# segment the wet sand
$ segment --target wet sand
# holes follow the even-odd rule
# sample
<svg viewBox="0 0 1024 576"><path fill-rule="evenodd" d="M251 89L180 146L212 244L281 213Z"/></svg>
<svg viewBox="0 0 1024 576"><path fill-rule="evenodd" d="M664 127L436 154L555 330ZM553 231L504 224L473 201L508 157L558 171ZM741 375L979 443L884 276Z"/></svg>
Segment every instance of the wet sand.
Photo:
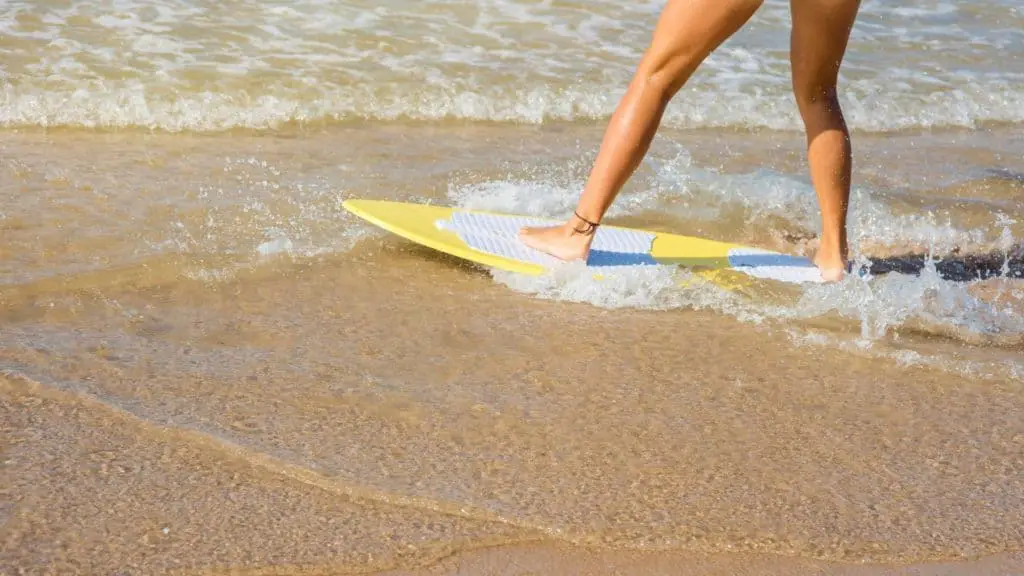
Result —
<svg viewBox="0 0 1024 576"><path fill-rule="evenodd" d="M288 565L360 570L432 559L467 546L538 539L616 550L637 548L707 554L757 552L835 561L910 563L1018 551L1024 542L1024 436L1019 385L961 378L939 371L881 363L841 352L794 348L768 331L704 312L613 311L520 298L456 263L387 243L370 261L326 263L213 287L184 283L144 292L105 293L125 307L151 310L132 320L90 303L1 352L0 362L24 375L5 379L5 424L15 442L4 455L9 496L5 564L43 571L61 560L93 570L137 565L142 572ZM426 259L433 289L401 285ZM58 346L51 336L73 332L76 340ZM444 321L437 311L457 311L460 322ZM251 357L225 356L228 350L249 350Z"/></svg>
<svg viewBox="0 0 1024 576"><path fill-rule="evenodd" d="M628 573L638 565L647 573L930 573L892 567L928 564L935 573L1015 573L1024 547L1024 389L1002 373L958 371L939 361L902 362L901 348L948 362L966 360L1004 366L1020 354L1015 332L959 336L955 322L934 328L900 324L894 334L861 346L862 323L837 315L751 320L693 300L692 305L663 309L575 302L517 291L485 271L384 234L369 233L338 208L340 198L389 190L390 197L442 199L458 182L494 179L482 141L519 150L510 165L542 155L538 141L563 145L581 134L526 138L524 132L453 128L448 151L387 145L378 131L349 127L335 150L315 139L118 135L5 135L6 171L0 297L0 425L3 429L0 573L65 574L371 573L401 568L436 573ZM616 216L622 221L729 233L726 226L749 220L689 221L649 209ZM722 170L744 172L744 135L720 134L693 156L720 151ZM887 181L923 179L955 196L955 178L908 163ZM975 285L1002 306L1013 306L1019 279ZM1015 203L1020 185L1006 175L989 176L987 191L999 201ZM744 236L794 244L771 222L740 226ZM799 163L799 146L776 150L760 142L774 166ZM992 159L966 146L947 158L980 167ZM879 139L864 155L877 159L890 143ZM275 251L273 241L286 236L295 250ZM697 195L682 198L696 207L710 201ZM999 240L994 235L977 239L975 249ZM952 214L970 222L968 208Z"/></svg>
<svg viewBox="0 0 1024 576"><path fill-rule="evenodd" d="M424 500L361 490L322 473L272 458L210 435L145 421L89 396L57 390L19 377L0 377L0 408L3 414L4 535L0 571L13 574L344 574L386 569L381 575L474 574L748 574L899 575L1013 574L1024 572L1024 554L1000 554L987 558L908 565L827 562L804 557L745 553L711 554L688 551L642 551L572 546L547 534L516 527L495 516ZM1002 528L1019 536L1019 518L1006 520ZM793 490L806 490L806 482L793 481ZM833 497L846 500L854 496L847 490ZM393 565L422 567L386 570Z"/></svg>
<svg viewBox="0 0 1024 576"><path fill-rule="evenodd" d="M946 562L900 566L890 565L852 565L793 558L746 554L706 555L687 553L657 552L648 553L595 551L554 544L529 544L483 549L456 555L424 568L380 572L376 576L454 576L458 575L531 576L543 575L560 576L621 576L635 574L650 576L1002 576L1024 573L1024 554L1006 554L963 562Z"/></svg>
<svg viewBox="0 0 1024 576"><path fill-rule="evenodd" d="M192 432L150 424L95 400L42 387L22 378L1 377L0 382L5 437L3 449L3 553L0 557L0 574L104 574L223 573L228 570L269 568L275 573L358 573L391 566L411 557L418 562L444 556L464 543L517 540L517 530L497 523L479 522L407 506L393 507L352 496L348 490L314 474L247 453L222 441Z"/></svg>
<svg viewBox="0 0 1024 576"><path fill-rule="evenodd" d="M411 505L376 501L355 496L329 479L267 458L254 458L229 444L186 431L154 426L96 400L47 388L18 377L0 377L0 407L4 423L2 476L4 503L0 510L4 525L0 571L6 574L97 574L316 575L364 573L392 565L420 566L379 572L380 576L575 574L626 574L675 575L762 574L859 576L904 575L998 575L1024 572L1024 554L1003 554L966 562L945 562L907 566L839 564L806 559L750 554L698 554L678 551L646 552L578 548L496 522L472 522L457 514L433 512Z"/></svg>

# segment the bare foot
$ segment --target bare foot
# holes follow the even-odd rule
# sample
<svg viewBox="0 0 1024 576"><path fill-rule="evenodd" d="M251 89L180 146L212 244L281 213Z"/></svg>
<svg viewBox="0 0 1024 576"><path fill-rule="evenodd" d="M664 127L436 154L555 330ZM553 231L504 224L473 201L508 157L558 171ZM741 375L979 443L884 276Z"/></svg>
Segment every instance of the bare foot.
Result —
<svg viewBox="0 0 1024 576"><path fill-rule="evenodd" d="M525 227L520 230L519 237L521 242L530 247L564 261L570 261L579 259L586 260L588 256L591 243L593 239L593 233L582 233L569 222L560 226L540 227Z"/></svg>
<svg viewBox="0 0 1024 576"><path fill-rule="evenodd" d="M823 242L814 259L814 263L819 269L822 279L826 282L839 282L844 278L848 268L847 254L847 250L838 246Z"/></svg>

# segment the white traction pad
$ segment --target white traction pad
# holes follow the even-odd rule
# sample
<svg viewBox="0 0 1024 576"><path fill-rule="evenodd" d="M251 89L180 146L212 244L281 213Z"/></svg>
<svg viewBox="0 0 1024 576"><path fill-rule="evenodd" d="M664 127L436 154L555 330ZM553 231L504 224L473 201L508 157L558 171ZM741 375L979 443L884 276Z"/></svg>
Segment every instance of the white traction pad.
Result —
<svg viewBox="0 0 1024 576"><path fill-rule="evenodd" d="M455 211L449 220L436 221L436 227L456 233L462 241L475 250L502 257L549 267L557 266L562 261L526 246L518 239L518 231L525 226L554 226L561 222L549 219L461 212ZM599 228L594 237L587 263L588 267L659 265L649 254L656 235L646 232L613 228Z"/></svg>
<svg viewBox="0 0 1024 576"><path fill-rule="evenodd" d="M728 256L730 264L733 270L742 272L754 277L794 283L819 283L823 281L818 269L809 259L770 251L752 248L735 248L730 250Z"/></svg>
<svg viewBox="0 0 1024 576"><path fill-rule="evenodd" d="M559 221L542 218L454 211L450 219L435 221L437 227L454 233L471 248L489 254L551 268L559 265L562 261L526 246L518 239L518 231L525 226L543 226L558 225ZM593 241L587 263L587 267L625 267L659 265L650 254L656 234L635 230L612 228L599 228ZM809 259L755 248L734 248L727 254L732 269L758 278L797 283L822 281L819 271Z"/></svg>

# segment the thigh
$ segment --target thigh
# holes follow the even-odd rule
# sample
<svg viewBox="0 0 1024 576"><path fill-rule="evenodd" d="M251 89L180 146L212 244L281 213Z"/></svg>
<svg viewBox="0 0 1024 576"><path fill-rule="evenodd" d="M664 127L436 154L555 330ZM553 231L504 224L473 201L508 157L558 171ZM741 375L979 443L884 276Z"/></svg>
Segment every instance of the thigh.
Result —
<svg viewBox="0 0 1024 576"><path fill-rule="evenodd" d="M849 36L859 8L860 0L791 0L792 21L791 44L791 60L794 91L800 103L816 99L835 90L839 69L847 47Z"/></svg>
<svg viewBox="0 0 1024 576"><path fill-rule="evenodd" d="M663 10L656 26L651 43L639 67L642 75L650 79L658 74L664 77L655 79L664 81L672 92L676 91L699 64L716 48L746 23L762 4L763 0L669 0Z"/></svg>

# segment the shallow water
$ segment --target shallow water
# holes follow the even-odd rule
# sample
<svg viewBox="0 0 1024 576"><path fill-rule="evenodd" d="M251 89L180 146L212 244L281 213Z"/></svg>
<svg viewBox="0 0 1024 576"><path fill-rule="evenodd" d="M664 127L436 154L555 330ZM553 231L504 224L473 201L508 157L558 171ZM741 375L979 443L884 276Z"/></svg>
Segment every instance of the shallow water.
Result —
<svg viewBox="0 0 1024 576"><path fill-rule="evenodd" d="M571 265L549 278L527 278L478 268L385 234L342 209L347 197L389 198L560 217L573 207L601 138L604 120L619 96L661 3L482 2L274 3L136 2L12 2L0 7L0 123L0 377L9 504L0 506L10 537L0 565L43 570L58 560L92 568L193 569L298 565L363 570L413 564L470 546L544 539L615 549L775 553L833 560L899 562L1018 551L1024 542L1024 429L1018 416L1024 400L1024 139L1021 135L1024 17L1012 2L864 4L844 72L844 103L856 134L850 247L865 275L833 286L765 287L752 295L728 292L682 270L653 268L592 282ZM788 87L786 5L770 2L749 27L712 58L674 104L649 156L609 213L608 221L812 254L819 220ZM245 543L245 520L289 515L288 537L261 552ZM328 540L318 522L337 523Z"/></svg>

